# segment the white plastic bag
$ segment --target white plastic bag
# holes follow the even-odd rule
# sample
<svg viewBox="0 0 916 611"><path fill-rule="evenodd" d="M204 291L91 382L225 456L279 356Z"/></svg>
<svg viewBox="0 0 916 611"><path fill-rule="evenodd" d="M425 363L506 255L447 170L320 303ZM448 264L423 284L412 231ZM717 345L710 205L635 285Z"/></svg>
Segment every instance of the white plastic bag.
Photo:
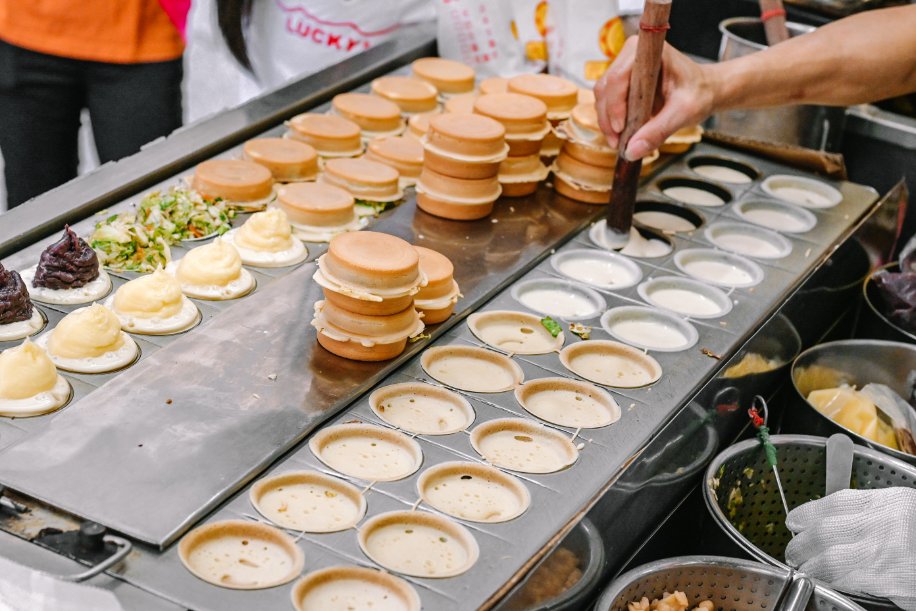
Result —
<svg viewBox="0 0 916 611"><path fill-rule="evenodd" d="M638 18L629 20L626 16L640 12L640 4L627 0L552 0L547 11L547 39L550 73L570 80L589 89L604 73L619 53L628 35L636 33L638 26Z"/></svg>
<svg viewBox="0 0 916 611"><path fill-rule="evenodd" d="M123 611L122 607L113 593L93 586L63 581L52 576L23 566L4 558L0 557L0 611L84 611L88 609L95 611Z"/></svg>
<svg viewBox="0 0 916 611"><path fill-rule="evenodd" d="M479 79L494 76L511 76L528 72L540 72L545 66L543 35L539 33L547 27L543 15L547 8L545 0L437 0L438 31L438 52L441 57L460 61L474 68ZM542 16L538 30L538 9Z"/></svg>

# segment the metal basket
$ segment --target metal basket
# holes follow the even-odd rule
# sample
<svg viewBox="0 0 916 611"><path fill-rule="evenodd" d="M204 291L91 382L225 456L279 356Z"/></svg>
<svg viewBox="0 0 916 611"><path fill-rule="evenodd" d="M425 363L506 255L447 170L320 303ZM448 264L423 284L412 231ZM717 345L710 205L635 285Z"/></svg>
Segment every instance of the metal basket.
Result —
<svg viewBox="0 0 916 611"><path fill-rule="evenodd" d="M766 462L763 448L755 438L730 447L714 458L707 470L703 494L706 506L719 533L733 544L725 548L739 555L744 555L784 569L790 568L783 562L786 547L792 536L785 526L785 515L772 470ZM777 449L779 471L789 510L823 496L825 488L826 438L798 435L777 435L770 438ZM851 489L878 489L896 486L916 487L916 468L872 449L855 444L852 472ZM869 607L896 608L888 600L845 590L837 589L859 603Z"/></svg>
<svg viewBox="0 0 916 611"><path fill-rule="evenodd" d="M714 556L685 556L657 561L638 567L619 576L606 588L594 607L595 611L627 611L627 603L640 600L644 596L650 599L661 597L664 592L680 591L685 593L692 607L704 600L712 601L718 611L771 611L792 583L793 571L752 561ZM862 608L828 588L817 585L808 603L806 611L854 611Z"/></svg>

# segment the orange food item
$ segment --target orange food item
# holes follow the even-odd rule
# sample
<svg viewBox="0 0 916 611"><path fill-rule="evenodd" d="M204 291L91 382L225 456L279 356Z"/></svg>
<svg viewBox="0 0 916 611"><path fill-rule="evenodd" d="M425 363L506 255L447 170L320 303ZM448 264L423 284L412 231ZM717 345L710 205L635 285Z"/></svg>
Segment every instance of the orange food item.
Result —
<svg viewBox="0 0 916 611"><path fill-rule="evenodd" d="M291 139L281 138L260 138L247 141L243 147L243 155L246 160L255 162L267 168L277 182L288 182L306 180L314 180L318 174L317 153L313 147L303 142Z"/></svg>
<svg viewBox="0 0 916 611"><path fill-rule="evenodd" d="M290 137L305 142L315 148L319 155L325 157L355 156L362 152L361 135L360 126L346 118L339 116L314 113L303 113L292 118L288 123Z"/></svg>
<svg viewBox="0 0 916 611"><path fill-rule="evenodd" d="M369 143L365 158L374 161L386 164L398 171L402 182L413 184L419 176L422 169L424 154L423 146L417 139L405 136L395 136L375 139Z"/></svg>
<svg viewBox="0 0 916 611"><path fill-rule="evenodd" d="M435 111L438 105L437 96L437 89L429 83L421 79L404 76L386 76L374 80L371 85L371 92L396 104L403 113L421 113Z"/></svg>
<svg viewBox="0 0 916 611"><path fill-rule="evenodd" d="M359 93L344 93L334 97L332 101L332 108L335 113L357 124L362 131L373 133L386 133L397 132L404 128L398 105L382 97Z"/></svg>
<svg viewBox="0 0 916 611"><path fill-rule="evenodd" d="M345 189L351 193L355 199L377 202L390 202L403 198L403 192L399 185L399 173L389 165L363 158L339 158L327 160L324 171L319 178L320 182Z"/></svg>
<svg viewBox="0 0 916 611"><path fill-rule="evenodd" d="M273 178L270 171L262 165L249 161L229 159L212 159L201 163L196 167L191 186L204 197L210 199L221 198L229 202L245 203L265 199L272 194Z"/></svg>
<svg viewBox="0 0 916 611"><path fill-rule="evenodd" d="M355 221L354 197L346 190L330 185L319 183L295 183L278 188L277 205L286 212L291 224L313 227L339 227Z"/></svg>
<svg viewBox="0 0 916 611"><path fill-rule="evenodd" d="M570 81L556 76L544 74L522 74L510 79L508 85L508 91L531 96L539 99L547 105L549 119L562 119L567 117L578 101L578 87Z"/></svg>
<svg viewBox="0 0 916 611"><path fill-rule="evenodd" d="M467 93L473 90L475 81L475 72L470 66L456 61L432 57L418 59L412 63L412 71L414 75L434 85L441 94L452 94Z"/></svg>

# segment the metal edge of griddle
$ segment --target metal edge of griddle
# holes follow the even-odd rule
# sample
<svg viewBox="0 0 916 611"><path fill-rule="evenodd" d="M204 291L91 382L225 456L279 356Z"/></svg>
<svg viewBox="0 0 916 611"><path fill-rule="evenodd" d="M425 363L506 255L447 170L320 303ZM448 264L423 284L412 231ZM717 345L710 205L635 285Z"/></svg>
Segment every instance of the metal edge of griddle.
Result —
<svg viewBox="0 0 916 611"><path fill-rule="evenodd" d="M88 174L68 182L5 213L0 224L0 259L60 230L63 225L89 216L201 161L227 149L299 112L304 112L329 100L338 93L351 90L414 59L436 53L434 24L416 24L402 29L398 36L351 58L309 76L271 90L239 106L202 118L144 146L138 153L115 162L106 163Z"/></svg>
<svg viewBox="0 0 916 611"><path fill-rule="evenodd" d="M724 370L751 340L761 332L765 332L768 324L781 314L783 306L801 292L814 276L832 257L837 247L852 238L875 213L882 202L874 188L860 185L854 185L861 188L863 197L868 197L869 202L854 221L848 222L844 231L832 241L833 248L826 249L805 274L797 276L795 281L785 294L761 315L759 325L747 329L735 343L736 348L727 354L720 355L717 366L705 380L697 384L684 395L685 399L680 406L656 424L639 450L612 472L608 473L608 480L572 518L548 540L539 552L527 561L499 591L493 593L479 609L486 610L497 608L519 590L525 583L525 579L531 569L539 565L583 517L596 507L608 492L639 460L641 455L657 441L664 438L666 429L699 397L709 388L714 386ZM690 156L703 154L701 145L685 155L680 155L668 166L675 166ZM778 170L784 169L780 163L757 160L757 163ZM637 195L638 199L648 195L642 187ZM661 177L661 170L652 173L655 178ZM648 181L643 178L641 181L643 188ZM751 155L748 159L756 159Z"/></svg>

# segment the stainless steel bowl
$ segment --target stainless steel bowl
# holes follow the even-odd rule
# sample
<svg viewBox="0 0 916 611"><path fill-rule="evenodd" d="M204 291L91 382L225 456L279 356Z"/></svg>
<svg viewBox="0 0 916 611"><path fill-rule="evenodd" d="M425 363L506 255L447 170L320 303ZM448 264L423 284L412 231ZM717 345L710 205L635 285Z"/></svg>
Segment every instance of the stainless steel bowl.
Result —
<svg viewBox="0 0 916 611"><path fill-rule="evenodd" d="M517 594L524 588L534 571L530 572L528 577L506 602L497 607L502 611L574 611L584 608L593 597L604 570L605 560L604 542L596 526L588 518L583 518L557 547L565 547L579 557L582 575L577 582L558 596L542 602L535 606L530 606Z"/></svg>
<svg viewBox="0 0 916 611"><path fill-rule="evenodd" d="M790 585L794 571L747 560L715 556L684 556L657 561L638 567L619 576L606 588L594 607L595 611L627 611L627 604L645 597L652 599L660 596L665 592L681 591L685 593L692 607L704 600L711 600L720 611L772 610ZM817 585L807 607L808 611L847 611L860 610L860 606L826 587Z"/></svg>
<svg viewBox="0 0 916 611"><path fill-rule="evenodd" d="M813 149L826 150L837 150L845 119L845 108L807 105L794 105L767 109L728 111L713 115L713 129L745 138L802 146ZM764 29L760 18L737 17L723 20L719 26L722 36L718 60L723 61L744 56L766 48ZM787 27L791 36L798 36L814 30L812 26L787 21Z"/></svg>
<svg viewBox="0 0 916 611"><path fill-rule="evenodd" d="M820 435L827 437L838 432L846 433L858 444L869 447L915 466L916 457L882 445L855 433L822 414L808 402L807 398L811 391L846 384L861 387L869 383L885 384L906 400L912 401L916 384L916 345L878 340L842 340L814 346L801 354L795 361L791 370L793 388L792 399L785 409L781 428L783 432Z"/></svg>
<svg viewBox="0 0 916 611"><path fill-rule="evenodd" d="M883 340L916 344L916 334L908 332L892 321L883 313L882 300L877 286L873 280L874 272L865 279L863 286L864 305L861 310L855 334L859 338L879 339ZM875 271L885 270L896 272L900 269L896 263L891 263Z"/></svg>
<svg viewBox="0 0 916 611"><path fill-rule="evenodd" d="M713 527L705 532L708 546L734 554L755 559L785 570L790 569L783 561L791 533L785 526L785 514L772 470L767 464L763 449L757 439L750 439L731 446L714 458L706 472L703 494ZM771 439L777 450L779 472L789 510L823 496L825 489L826 438L800 435L774 435ZM854 451L851 487L857 489L879 489L895 486L916 487L916 468L872 449L856 445ZM840 587L835 588L858 603L870 608L897 608L888 600L859 593L845 591Z"/></svg>

